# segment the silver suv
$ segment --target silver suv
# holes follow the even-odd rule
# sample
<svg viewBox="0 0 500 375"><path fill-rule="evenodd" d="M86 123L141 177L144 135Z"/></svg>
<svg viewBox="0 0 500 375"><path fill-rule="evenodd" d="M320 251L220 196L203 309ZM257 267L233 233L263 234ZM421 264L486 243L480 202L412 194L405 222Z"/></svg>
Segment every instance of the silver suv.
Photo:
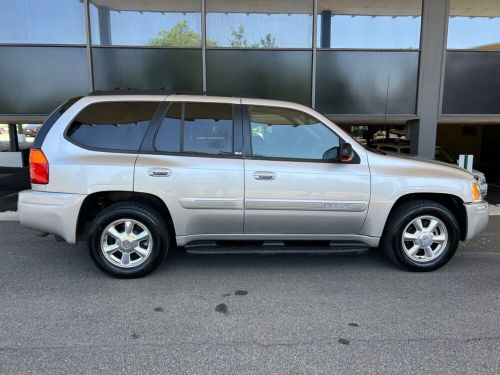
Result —
<svg viewBox="0 0 500 375"><path fill-rule="evenodd" d="M470 239L488 224L488 207L473 176L462 169L433 162L383 155L368 151L326 117L310 108L290 102L198 95L94 93L65 103L50 115L36 137L30 157L32 190L20 192L18 207L21 223L27 227L54 234L70 243L87 239L93 260L103 270L117 277L140 277L156 269L171 246L183 246L192 253L252 253L313 252L318 253L357 252L380 246L394 263L409 270L431 271L447 263L455 252L459 241Z"/></svg>

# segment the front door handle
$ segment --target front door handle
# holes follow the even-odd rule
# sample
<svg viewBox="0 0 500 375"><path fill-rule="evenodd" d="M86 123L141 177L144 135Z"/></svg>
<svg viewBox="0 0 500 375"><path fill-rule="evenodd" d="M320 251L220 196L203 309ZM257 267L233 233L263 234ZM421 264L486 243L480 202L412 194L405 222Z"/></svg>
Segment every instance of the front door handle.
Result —
<svg viewBox="0 0 500 375"><path fill-rule="evenodd" d="M150 176L157 177L168 177L172 174L172 170L168 168L150 168L148 169L148 173Z"/></svg>
<svg viewBox="0 0 500 375"><path fill-rule="evenodd" d="M260 180L274 180L276 177L276 173L272 172L262 171L258 171L253 174L255 179Z"/></svg>

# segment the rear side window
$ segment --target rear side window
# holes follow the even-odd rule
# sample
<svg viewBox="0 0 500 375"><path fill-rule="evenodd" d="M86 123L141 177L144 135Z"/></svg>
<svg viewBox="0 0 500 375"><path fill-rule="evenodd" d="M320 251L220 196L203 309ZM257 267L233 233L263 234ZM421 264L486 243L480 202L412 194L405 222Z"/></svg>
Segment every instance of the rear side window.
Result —
<svg viewBox="0 0 500 375"><path fill-rule="evenodd" d="M185 108L183 130L183 152L189 153L222 155L232 153L233 149L233 134L232 105L227 104L205 103L185 103Z"/></svg>
<svg viewBox="0 0 500 375"><path fill-rule="evenodd" d="M189 102L185 103L173 103L168 110L159 128L155 141L155 150L163 152L181 152L187 154L214 155L228 155L233 153L233 107L231 104L213 103L196 103Z"/></svg>
<svg viewBox="0 0 500 375"><path fill-rule="evenodd" d="M33 148L38 148L39 150L42 146L43 142L49 131L52 127L63 114L74 104L82 97L76 97L67 101L61 105L55 110L51 114L45 121L42 125L37 134L33 143Z"/></svg>
<svg viewBox="0 0 500 375"><path fill-rule="evenodd" d="M163 119L159 128L155 142L155 149L162 152L172 152L176 153L180 152L180 137L182 118L182 102L174 102L169 108Z"/></svg>
<svg viewBox="0 0 500 375"><path fill-rule="evenodd" d="M154 113L158 106L159 102L105 102L92 104L85 108L74 120L67 131L67 135L72 141L89 148L116 151L138 151Z"/></svg>

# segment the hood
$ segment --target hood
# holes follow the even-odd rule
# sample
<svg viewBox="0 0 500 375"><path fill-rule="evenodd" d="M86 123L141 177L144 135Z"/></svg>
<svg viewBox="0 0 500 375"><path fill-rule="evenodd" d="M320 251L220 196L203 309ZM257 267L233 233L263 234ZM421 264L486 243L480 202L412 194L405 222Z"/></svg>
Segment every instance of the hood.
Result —
<svg viewBox="0 0 500 375"><path fill-rule="evenodd" d="M459 164L457 164L447 163L433 159L429 159L421 157L414 155L402 154L387 152L383 152L388 154L387 155L405 158L409 158L413 160L417 160L421 161L426 162L443 165L445 166L457 168L463 171L465 170L457 165ZM484 173L475 169L472 169L472 174L475 178L480 179L478 178L484 177Z"/></svg>
<svg viewBox="0 0 500 375"><path fill-rule="evenodd" d="M403 176L423 176L435 178L464 179L471 180L475 176L457 165L411 155L390 153L384 154L376 153L368 150L367 152L369 159L370 165L375 165L383 170L392 171L398 175Z"/></svg>

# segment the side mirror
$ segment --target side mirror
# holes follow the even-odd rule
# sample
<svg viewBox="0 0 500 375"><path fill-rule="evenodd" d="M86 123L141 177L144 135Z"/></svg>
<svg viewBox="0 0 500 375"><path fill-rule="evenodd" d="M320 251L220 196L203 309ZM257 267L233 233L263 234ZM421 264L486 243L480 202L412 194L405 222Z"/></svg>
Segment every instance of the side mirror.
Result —
<svg viewBox="0 0 500 375"><path fill-rule="evenodd" d="M350 143L343 143L341 147L340 158L341 158L341 162L349 162L353 160L354 156L354 152Z"/></svg>

